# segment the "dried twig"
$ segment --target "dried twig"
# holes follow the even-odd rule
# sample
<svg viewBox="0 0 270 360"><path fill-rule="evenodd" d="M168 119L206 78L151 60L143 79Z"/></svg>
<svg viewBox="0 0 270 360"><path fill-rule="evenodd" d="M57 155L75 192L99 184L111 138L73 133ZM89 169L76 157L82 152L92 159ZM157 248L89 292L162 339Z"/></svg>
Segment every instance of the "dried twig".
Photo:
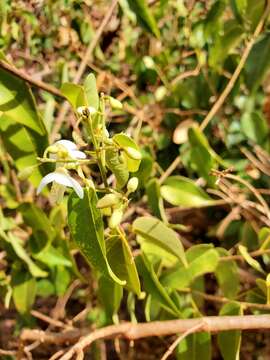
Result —
<svg viewBox="0 0 270 360"><path fill-rule="evenodd" d="M122 323L117 325L113 325L96 330L78 340L82 333L81 331L77 330L58 333L47 332L36 330L24 330L21 335L22 341L32 341L38 339L43 342L61 344L78 342L67 351L68 352L59 359L64 360L68 360L95 341L99 339L122 337L131 340L135 340L148 337L157 336L165 336L185 332L198 325L203 323L202 327L193 332L200 331L217 332L231 330L266 329L270 329L270 315L248 315L244 316L213 316L191 319L172 320L164 321L158 321L146 323Z"/></svg>
<svg viewBox="0 0 270 360"><path fill-rule="evenodd" d="M270 9L270 2L267 0L267 5L265 10L254 32L243 53L238 65L235 70L227 85L203 121L200 126L200 130L204 130L212 119L217 113L223 104L225 100L233 88L245 64L249 54L254 44L262 30L266 19L267 19Z"/></svg>
<svg viewBox="0 0 270 360"><path fill-rule="evenodd" d="M39 80L36 80L31 76L27 74L23 71L19 70L15 67L7 62L3 60L0 60L0 68L1 68L18 77L22 79L31 85L32 85L50 93L56 96L58 96L62 98L65 98L59 90L53 86L49 84L43 82Z"/></svg>

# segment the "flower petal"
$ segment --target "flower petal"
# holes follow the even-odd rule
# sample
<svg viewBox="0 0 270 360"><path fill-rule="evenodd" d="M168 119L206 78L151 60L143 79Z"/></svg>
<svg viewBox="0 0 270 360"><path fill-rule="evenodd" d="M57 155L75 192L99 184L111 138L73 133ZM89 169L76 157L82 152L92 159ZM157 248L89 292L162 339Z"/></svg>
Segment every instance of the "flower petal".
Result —
<svg viewBox="0 0 270 360"><path fill-rule="evenodd" d="M73 150L69 152L69 153L72 158L79 159L84 159L86 158L86 154L84 152L77 150Z"/></svg>
<svg viewBox="0 0 270 360"><path fill-rule="evenodd" d="M58 141L53 145L58 145L58 144L65 147L67 151L77 150L77 145L73 142L69 140L68 140L63 139Z"/></svg>
<svg viewBox="0 0 270 360"><path fill-rule="evenodd" d="M37 194L39 194L46 185L54 181L55 179L55 172L53 172L48 174L44 177L43 177L39 185L37 190Z"/></svg>

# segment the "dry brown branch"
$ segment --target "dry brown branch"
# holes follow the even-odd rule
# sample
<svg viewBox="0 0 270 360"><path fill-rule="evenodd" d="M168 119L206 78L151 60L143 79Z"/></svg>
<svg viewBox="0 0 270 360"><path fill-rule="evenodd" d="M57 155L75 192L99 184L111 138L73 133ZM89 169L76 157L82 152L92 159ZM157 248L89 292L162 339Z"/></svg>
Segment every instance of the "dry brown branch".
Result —
<svg viewBox="0 0 270 360"><path fill-rule="evenodd" d="M267 19L270 9L270 2L267 0L267 5L265 10L250 40L247 45L237 66L233 74L225 88L201 124L200 127L201 130L204 130L212 119L217 113L221 107L234 86L245 64L249 54L254 44L262 30L266 19Z"/></svg>
<svg viewBox="0 0 270 360"><path fill-rule="evenodd" d="M61 98L65 98L58 89L51 85L43 82L39 80L36 80L31 76L27 74L23 71L19 70L15 67L7 62L3 60L0 60L0 68L1 68L18 77L24 80L29 84L39 88Z"/></svg>
<svg viewBox="0 0 270 360"><path fill-rule="evenodd" d="M87 49L81 62L73 82L76 84L78 84L85 70L95 48L103 32L111 17L116 6L117 6L118 0L113 0L110 7L107 12L106 15L101 23ZM62 107L55 122L51 135L51 139L52 143L55 140L60 129L63 121L66 115L69 108L69 103L65 102Z"/></svg>
<svg viewBox="0 0 270 360"><path fill-rule="evenodd" d="M99 339L122 337L131 340L135 340L148 337L157 336L163 336L176 334L185 332L203 323L202 327L193 332L203 331L216 332L230 330L270 329L270 315L248 315L244 316L213 316L191 319L160 321L145 323L124 323L108 326L94 331L89 334L84 336L79 340L83 333L87 332L86 328L82 331L76 330L67 331L60 333L47 332L39 330L32 330L26 329L22 331L21 338L22 341L34 341L38 339L42 342L58 344L73 343L77 343L69 349L66 354L59 359L64 360L68 360L95 341Z"/></svg>

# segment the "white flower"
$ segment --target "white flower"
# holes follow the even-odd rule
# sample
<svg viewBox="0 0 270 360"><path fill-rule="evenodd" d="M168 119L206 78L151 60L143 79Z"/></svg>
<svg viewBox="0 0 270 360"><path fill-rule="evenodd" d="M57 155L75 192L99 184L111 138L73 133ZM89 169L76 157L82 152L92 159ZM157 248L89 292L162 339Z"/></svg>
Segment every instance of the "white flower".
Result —
<svg viewBox="0 0 270 360"><path fill-rule="evenodd" d="M85 153L84 153L81 151L79 151L76 144L69 140L58 140L53 146L59 147L61 150L61 147L65 149L71 159L85 159L86 157Z"/></svg>
<svg viewBox="0 0 270 360"><path fill-rule="evenodd" d="M65 187L72 187L78 196L78 197L82 199L84 195L83 189L80 184L69 175L67 170L63 168L57 168L55 171L48 174L42 179L39 185L37 190L37 194L39 194L46 185L50 183L56 183Z"/></svg>

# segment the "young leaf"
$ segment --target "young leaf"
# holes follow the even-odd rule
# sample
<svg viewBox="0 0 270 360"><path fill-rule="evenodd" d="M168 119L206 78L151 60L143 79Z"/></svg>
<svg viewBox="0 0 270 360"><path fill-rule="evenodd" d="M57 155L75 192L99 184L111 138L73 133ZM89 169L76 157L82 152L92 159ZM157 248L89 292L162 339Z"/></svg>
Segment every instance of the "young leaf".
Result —
<svg viewBox="0 0 270 360"><path fill-rule="evenodd" d="M238 248L240 253L248 264L256 270L261 273L265 274L265 272L262 268L259 262L251 257L246 247L242 245L239 245Z"/></svg>
<svg viewBox="0 0 270 360"><path fill-rule="evenodd" d="M224 360L239 360L241 340L241 331L237 330L231 331L226 331L218 333L218 343L222 356ZM242 315L242 309L240 304L236 302L231 302L224 305L220 311L219 316L225 316Z"/></svg>
<svg viewBox="0 0 270 360"><path fill-rule="evenodd" d="M88 187L84 192L84 197L81 199L73 193L70 195L68 203L68 222L72 237L77 246L91 266L105 276L109 277L120 285L125 285L126 282L120 279L115 275L110 266L107 259L106 254L102 216L100 211L97 207L97 197L95 191Z"/></svg>
<svg viewBox="0 0 270 360"><path fill-rule="evenodd" d="M117 234L109 238L106 243L107 251L107 257L112 269L117 276L127 282L125 286L128 290L133 292L140 296L141 291L140 287L140 283L137 271L132 253L125 235L121 233L121 236Z"/></svg>
<svg viewBox="0 0 270 360"><path fill-rule="evenodd" d="M122 162L119 156L119 152L116 150L107 149L105 155L106 165L112 172L115 176L117 183L117 187L120 189L124 187L127 182L129 177L129 173L126 164Z"/></svg>
<svg viewBox="0 0 270 360"><path fill-rule="evenodd" d="M126 162L127 166L129 172L134 172L138 171L140 165L141 159L141 155L139 147L137 145L134 140L129 137L128 135L121 133L122 134L117 134L113 136L113 141L124 150L123 155L124 158ZM132 156L131 150L133 150L133 152L138 153L137 158L133 157Z"/></svg>
<svg viewBox="0 0 270 360"><path fill-rule="evenodd" d="M198 207L210 205L214 202L203 190L190 179L180 176L172 176L167 178L161 187L161 194L163 198L171 204L176 206L191 207Z"/></svg>
<svg viewBox="0 0 270 360"><path fill-rule="evenodd" d="M181 241L173 230L169 228L156 218L152 217L141 217L136 219L133 223L133 231L149 242L157 245L164 249L178 258L182 264L186 265L187 264L183 247Z"/></svg>
<svg viewBox="0 0 270 360"><path fill-rule="evenodd" d="M86 106L87 104L85 92L83 87L79 85L71 83L64 83L61 87L61 89L60 89L62 93L70 103L75 111L79 106Z"/></svg>
<svg viewBox="0 0 270 360"><path fill-rule="evenodd" d="M86 98L87 104L87 105L92 107L98 110L99 106L99 97L97 89L96 79L93 73L90 73L86 78L84 82L84 90Z"/></svg>

